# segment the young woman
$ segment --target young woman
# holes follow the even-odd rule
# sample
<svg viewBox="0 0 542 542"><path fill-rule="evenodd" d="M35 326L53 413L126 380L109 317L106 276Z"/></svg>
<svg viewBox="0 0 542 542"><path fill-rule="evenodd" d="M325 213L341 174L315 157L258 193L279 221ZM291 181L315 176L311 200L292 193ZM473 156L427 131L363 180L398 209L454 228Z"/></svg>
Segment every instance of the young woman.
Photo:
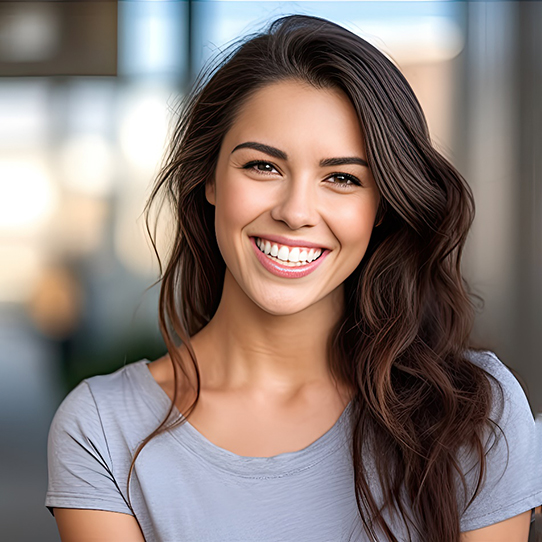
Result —
<svg viewBox="0 0 542 542"><path fill-rule="evenodd" d="M393 63L364 40L334 23L315 17L297 15L276 19L265 32L241 41L217 67L201 75L184 104L168 157L146 208L163 192L175 215L173 247L162 280L159 316L168 354L155 361L139 360L112 373L85 379L62 402L51 425L48 450L49 480L46 505L56 518L63 542L220 541L320 541L527 542L532 509L542 503L541 475L535 468L535 425L526 396L516 378L493 353L469 346L474 307L460 273L461 254L473 216L472 192L455 168L433 148L423 113L410 86Z"/></svg>

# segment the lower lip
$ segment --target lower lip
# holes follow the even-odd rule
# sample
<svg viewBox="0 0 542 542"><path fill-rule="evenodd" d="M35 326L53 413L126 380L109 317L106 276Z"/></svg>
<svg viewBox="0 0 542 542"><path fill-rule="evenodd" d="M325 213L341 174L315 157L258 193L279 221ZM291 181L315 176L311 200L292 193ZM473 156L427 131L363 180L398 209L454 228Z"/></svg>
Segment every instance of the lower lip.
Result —
<svg viewBox="0 0 542 542"><path fill-rule="evenodd" d="M322 253L319 258L308 264L300 266L284 266L270 259L257 247L254 236L249 238L255 251L256 256L262 265L271 273L277 276L287 278L298 278L303 277L315 271L317 267L319 267L330 251L326 249Z"/></svg>

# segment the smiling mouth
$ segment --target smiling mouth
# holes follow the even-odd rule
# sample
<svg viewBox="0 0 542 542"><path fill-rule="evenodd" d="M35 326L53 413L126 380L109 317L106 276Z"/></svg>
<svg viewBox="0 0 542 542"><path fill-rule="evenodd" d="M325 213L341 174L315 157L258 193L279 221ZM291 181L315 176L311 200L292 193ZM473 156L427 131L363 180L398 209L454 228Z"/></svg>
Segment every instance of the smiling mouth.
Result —
<svg viewBox="0 0 542 542"><path fill-rule="evenodd" d="M305 266L321 257L324 251L320 248L296 247L292 247L257 237L254 238L255 243L259 250L270 259L282 265L293 267Z"/></svg>

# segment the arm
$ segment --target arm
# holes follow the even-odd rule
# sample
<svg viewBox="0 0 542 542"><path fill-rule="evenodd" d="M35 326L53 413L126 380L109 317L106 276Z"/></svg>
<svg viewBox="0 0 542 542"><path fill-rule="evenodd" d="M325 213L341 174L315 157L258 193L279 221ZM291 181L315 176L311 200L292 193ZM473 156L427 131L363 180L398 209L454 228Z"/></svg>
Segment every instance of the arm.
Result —
<svg viewBox="0 0 542 542"><path fill-rule="evenodd" d="M490 416L499 425L499 430L488 436L486 443L486 462L485 480L478 495L461 516L461 542L509 542L527 542L529 538L529 529L534 527L530 521L533 508L538 509L542 500L542 482L538 458L538 447L535 421L527 398L517 379L493 353L477 354L473 359L500 382L504 392L502 404L500 393L495 394L496 401ZM469 491L459 499L463 506L473 494L479 472L478 458L473 453L465 453L460 460L463 472L467 476Z"/></svg>
<svg viewBox="0 0 542 542"><path fill-rule="evenodd" d="M55 518L62 542L145 542L138 521L120 489L126 480L116 477L111 454L111 446L107 441L99 411L88 383L84 381L70 392L58 408L51 424L48 440L48 487L45 504Z"/></svg>
<svg viewBox="0 0 542 542"><path fill-rule="evenodd" d="M529 537L530 520L531 516L531 509L525 512L508 519L486 527L461 533L460 542L527 542Z"/></svg>
<svg viewBox="0 0 542 542"><path fill-rule="evenodd" d="M54 508L54 514L62 542L145 542L144 538L138 523L134 516L128 514L96 510L60 508Z"/></svg>

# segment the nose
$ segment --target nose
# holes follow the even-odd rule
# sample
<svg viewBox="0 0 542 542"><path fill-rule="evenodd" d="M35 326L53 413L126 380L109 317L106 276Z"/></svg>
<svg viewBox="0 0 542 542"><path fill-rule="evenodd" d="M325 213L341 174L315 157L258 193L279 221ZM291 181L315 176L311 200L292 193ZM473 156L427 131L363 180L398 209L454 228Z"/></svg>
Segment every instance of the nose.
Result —
<svg viewBox="0 0 542 542"><path fill-rule="evenodd" d="M316 203L316 187L313 179L308 177L302 178L298 178L290 180L284 183L283 187L271 212L272 218L278 221L283 221L293 230L301 228L304 226L312 226L317 224L318 214Z"/></svg>

